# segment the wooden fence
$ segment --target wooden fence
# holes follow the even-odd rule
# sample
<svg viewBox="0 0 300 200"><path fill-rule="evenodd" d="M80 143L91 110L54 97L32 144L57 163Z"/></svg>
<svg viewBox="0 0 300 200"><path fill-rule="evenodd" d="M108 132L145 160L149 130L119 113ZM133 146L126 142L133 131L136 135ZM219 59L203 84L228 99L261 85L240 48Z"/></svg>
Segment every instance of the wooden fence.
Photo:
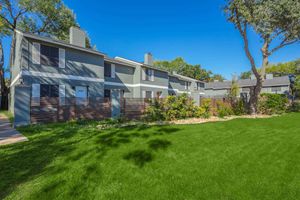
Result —
<svg viewBox="0 0 300 200"><path fill-rule="evenodd" d="M122 116L128 119L138 119L142 118L143 114L144 114L145 110L149 104L149 100L141 98L125 98L121 100L121 112Z"/></svg>
<svg viewBox="0 0 300 200"><path fill-rule="evenodd" d="M90 98L86 99L74 98L50 98L43 97L39 98L31 98L31 104L30 111L31 123L38 123L61 122L65 122L65 121L82 119L85 120L100 120L112 117L111 116L111 102L109 98ZM140 98L122 98L120 104L121 102L121 116L122 116L128 119L141 119L144 113L146 108L149 104L149 100Z"/></svg>
<svg viewBox="0 0 300 200"><path fill-rule="evenodd" d="M31 123L39 123L58 122L62 122L76 119L95 120L99 120L111 117L111 103L109 99L99 98L79 99L81 98L47 98L41 97L43 98L32 98L31 101L30 115L31 117Z"/></svg>

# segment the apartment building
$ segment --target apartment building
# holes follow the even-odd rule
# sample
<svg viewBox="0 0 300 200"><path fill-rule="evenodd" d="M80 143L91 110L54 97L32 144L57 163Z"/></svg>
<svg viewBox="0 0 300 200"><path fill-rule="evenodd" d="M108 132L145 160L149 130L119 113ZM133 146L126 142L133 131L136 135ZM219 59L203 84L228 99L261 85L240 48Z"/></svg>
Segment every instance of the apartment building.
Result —
<svg viewBox="0 0 300 200"><path fill-rule="evenodd" d="M275 77L274 78L272 74L267 74L263 83L262 91L260 92L264 93L285 94L289 95L291 83L289 76ZM214 82L206 83L205 86L205 97L212 98L222 98L227 97L231 89L232 81L224 81L222 82ZM251 87L254 87L256 84L256 79L254 75L252 75L250 79L241 79L236 81L239 87L239 92L240 96L249 99Z"/></svg>
<svg viewBox="0 0 300 200"><path fill-rule="evenodd" d="M91 99L98 99L107 98L111 99L111 116L115 117L120 115L120 99L125 98L133 98L137 99L150 98L163 98L169 95L176 95L184 93L190 94L197 104L200 100L200 95L204 95L204 83L200 81L174 73L170 73L166 71L153 66L153 59L150 53L145 54L144 62L139 62L120 57L111 58L101 52L92 49L86 48L85 39L85 32L73 26L70 30L70 41L66 42L22 32L16 30L16 43L13 55L13 64L11 68L12 81L10 87L10 111L15 115L15 125L23 125L31 123L32 105L41 105L41 98L54 98L59 99L59 105L64 105L68 104L69 99L75 99L78 105L84 104ZM53 111L53 108L46 106L43 111Z"/></svg>

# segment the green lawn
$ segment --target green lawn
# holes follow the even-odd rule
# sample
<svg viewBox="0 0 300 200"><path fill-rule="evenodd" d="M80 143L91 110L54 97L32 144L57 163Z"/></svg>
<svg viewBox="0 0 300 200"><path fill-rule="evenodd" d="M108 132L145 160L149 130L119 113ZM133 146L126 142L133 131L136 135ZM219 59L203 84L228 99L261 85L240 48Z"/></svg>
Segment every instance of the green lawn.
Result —
<svg viewBox="0 0 300 200"><path fill-rule="evenodd" d="M148 127L144 126L108 130L102 131L96 128L96 122L90 123L75 123L55 124L44 126L33 126L20 129L20 131L28 137L30 141L0 148L0 199L113 199L141 200L145 199L164 200L233 199L281 199L300 199L300 113L295 113L268 119L239 119L227 122L210 123L197 125L180 125Z"/></svg>

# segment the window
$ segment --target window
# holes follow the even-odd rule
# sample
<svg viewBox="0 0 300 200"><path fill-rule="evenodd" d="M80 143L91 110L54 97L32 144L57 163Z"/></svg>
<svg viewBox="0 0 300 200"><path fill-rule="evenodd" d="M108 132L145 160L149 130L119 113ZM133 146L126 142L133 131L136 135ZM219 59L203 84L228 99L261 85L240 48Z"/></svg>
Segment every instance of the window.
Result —
<svg viewBox="0 0 300 200"><path fill-rule="evenodd" d="M185 89L188 90L191 84L190 82L185 82Z"/></svg>
<svg viewBox="0 0 300 200"><path fill-rule="evenodd" d="M152 91L144 91L144 98L149 99L153 98L152 97Z"/></svg>
<svg viewBox="0 0 300 200"><path fill-rule="evenodd" d="M59 85L51 85L41 84L40 87L40 97L59 97Z"/></svg>
<svg viewBox="0 0 300 200"><path fill-rule="evenodd" d="M111 64L107 63L104 63L104 76L107 77L111 77Z"/></svg>
<svg viewBox="0 0 300 200"><path fill-rule="evenodd" d="M201 90L201 88L204 88L204 83L197 82L197 90Z"/></svg>
<svg viewBox="0 0 300 200"><path fill-rule="evenodd" d="M111 98L111 90L109 90L105 89L104 92L104 97L107 98Z"/></svg>
<svg viewBox="0 0 300 200"><path fill-rule="evenodd" d="M143 68L143 75L142 80L149 81L154 81L154 70L152 69L147 68Z"/></svg>
<svg viewBox="0 0 300 200"><path fill-rule="evenodd" d="M75 89L76 104L79 105L84 105L88 103L88 87L86 86L76 86Z"/></svg>
<svg viewBox="0 0 300 200"><path fill-rule="evenodd" d="M272 87L271 91L272 89L272 92L277 92L275 93L280 92L281 92L281 87Z"/></svg>
<svg viewBox="0 0 300 200"><path fill-rule="evenodd" d="M52 47L44 45L41 45L40 50L41 64L44 65L54 67L58 67L59 65L59 48Z"/></svg>

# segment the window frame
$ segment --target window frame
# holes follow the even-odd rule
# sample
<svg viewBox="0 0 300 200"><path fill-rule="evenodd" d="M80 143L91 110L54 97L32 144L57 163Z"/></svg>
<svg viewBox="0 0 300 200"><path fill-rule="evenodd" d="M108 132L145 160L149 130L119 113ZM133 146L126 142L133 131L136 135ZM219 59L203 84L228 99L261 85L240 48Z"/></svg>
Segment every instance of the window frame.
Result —
<svg viewBox="0 0 300 200"><path fill-rule="evenodd" d="M43 44L40 44L40 64L45 66L59 68L59 48L57 47L52 46ZM54 50L56 51L53 51Z"/></svg>
<svg viewBox="0 0 300 200"><path fill-rule="evenodd" d="M42 84L40 84L40 97L43 98L58 98L59 96L59 85ZM45 92L46 90L46 94ZM53 95L54 94L56 95Z"/></svg>
<svg viewBox="0 0 300 200"><path fill-rule="evenodd" d="M112 76L111 77L112 71L112 64L110 63L104 63L104 77L106 77L111 78Z"/></svg>

